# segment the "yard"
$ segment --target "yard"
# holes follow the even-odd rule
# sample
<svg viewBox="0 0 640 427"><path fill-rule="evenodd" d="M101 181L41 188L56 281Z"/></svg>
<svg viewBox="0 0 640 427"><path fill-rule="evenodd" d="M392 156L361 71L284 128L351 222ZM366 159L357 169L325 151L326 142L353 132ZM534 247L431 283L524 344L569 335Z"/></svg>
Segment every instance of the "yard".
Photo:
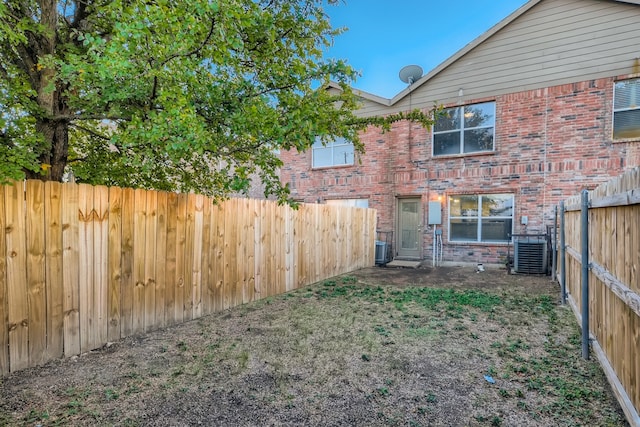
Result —
<svg viewBox="0 0 640 427"><path fill-rule="evenodd" d="M470 268L414 269L368 268L283 295L231 309L174 327L123 340L87 354L12 374L0 382L0 425L98 425L167 426L194 425L241 426L275 425L372 426L574 426L623 426L627 424L597 362L581 359L579 328L570 308L558 306L559 290L547 277L510 275L503 270L490 270L480 273Z"/></svg>

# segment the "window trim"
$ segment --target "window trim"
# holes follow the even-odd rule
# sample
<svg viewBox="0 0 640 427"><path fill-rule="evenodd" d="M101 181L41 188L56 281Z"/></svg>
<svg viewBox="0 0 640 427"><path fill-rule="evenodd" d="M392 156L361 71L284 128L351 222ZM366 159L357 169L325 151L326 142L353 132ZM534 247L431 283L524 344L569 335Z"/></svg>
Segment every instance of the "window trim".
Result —
<svg viewBox="0 0 640 427"><path fill-rule="evenodd" d="M323 145L319 137L317 137L311 148L311 165L312 169L318 169L351 166L355 164L355 149L354 144L341 137L337 137ZM345 147L350 145L352 148L351 159L349 163L348 162L336 164L334 162L334 151L335 147ZM315 154L317 150L330 150L331 154L331 159L332 161L330 165L324 165L316 166L315 161Z"/></svg>
<svg viewBox="0 0 640 427"><path fill-rule="evenodd" d="M497 245L507 244L512 243L515 224L515 193L462 193L460 194L452 194L448 196L448 216L447 220L448 234L448 242L454 244L474 244ZM511 196L512 204L512 212L511 216L482 216L482 201L483 197L492 196ZM511 228L508 240L482 240L482 221L488 219L511 219ZM452 240L451 219L470 219L476 221L476 240ZM466 196L474 196L478 197L477 213L473 216L455 216L451 214L451 207L452 199L456 197L463 197Z"/></svg>
<svg viewBox="0 0 640 427"><path fill-rule="evenodd" d="M496 132L496 100L486 100L488 101L479 102L446 108L444 110L448 110L459 109L460 127L454 130L438 131L434 130L436 129L435 123L432 128L431 137L431 156L440 158L445 157L474 155L491 153L495 152ZM493 120L492 125L471 127L465 128L464 121L464 109L476 105L480 105L482 104L493 104ZM464 151L464 137L465 131L469 131L481 129L488 129L493 128L492 148L489 150L482 150L467 152ZM459 150L457 153L435 154L435 135L440 134L454 133L456 132L460 133L460 141Z"/></svg>
<svg viewBox="0 0 640 427"><path fill-rule="evenodd" d="M620 112L635 111L640 110L640 100L637 100L637 103L635 107L628 107L620 108L616 109L616 85L620 83L636 81L639 86L640 84L640 78L632 78L628 79L623 79L614 81L613 90L612 117L611 115L611 137L613 141L640 140L640 134L628 137L620 137L616 138L615 133L615 121L616 113Z"/></svg>

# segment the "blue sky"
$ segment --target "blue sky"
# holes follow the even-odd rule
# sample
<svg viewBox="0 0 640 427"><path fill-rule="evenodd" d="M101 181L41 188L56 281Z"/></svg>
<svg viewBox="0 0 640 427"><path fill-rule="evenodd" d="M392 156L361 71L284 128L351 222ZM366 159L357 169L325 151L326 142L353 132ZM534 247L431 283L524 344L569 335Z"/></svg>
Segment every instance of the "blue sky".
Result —
<svg viewBox="0 0 640 427"><path fill-rule="evenodd" d="M399 70L406 65L413 64L421 66L426 74L460 49L523 5L526 0L345 0L336 6L329 6L325 8L333 27L347 27L348 31L335 39L335 43L326 56L345 60L362 74L353 87L390 99L407 86L398 77Z"/></svg>

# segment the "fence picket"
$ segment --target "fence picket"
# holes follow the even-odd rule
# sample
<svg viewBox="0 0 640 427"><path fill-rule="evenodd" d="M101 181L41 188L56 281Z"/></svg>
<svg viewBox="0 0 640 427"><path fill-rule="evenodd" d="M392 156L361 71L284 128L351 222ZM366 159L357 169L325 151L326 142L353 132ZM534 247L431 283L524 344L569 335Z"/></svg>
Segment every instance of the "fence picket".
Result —
<svg viewBox="0 0 640 427"><path fill-rule="evenodd" d="M203 199L203 215L202 238L202 256L200 257L201 271L201 290L202 314L210 314L212 311L213 302L209 279L211 266L210 262L211 244L211 201L205 198Z"/></svg>
<svg viewBox="0 0 640 427"><path fill-rule="evenodd" d="M64 354L66 357L79 354L81 350L80 343L80 313L79 276L80 272L79 263L79 251L80 247L79 234L79 186L72 184L64 184L62 188L62 195L63 199L62 208L63 275L63 310L64 314L63 327Z"/></svg>
<svg viewBox="0 0 640 427"><path fill-rule="evenodd" d="M178 275L177 269L178 225L178 195L170 192L167 196L167 207L166 250L166 277L164 295L165 306L163 309L165 313L165 323L170 326L176 322L176 312L175 308L177 279Z"/></svg>
<svg viewBox="0 0 640 427"><path fill-rule="evenodd" d="M46 307L45 284L45 263L44 200L44 183L40 181L28 181L26 185L26 224L27 248L26 264L28 295L28 314L29 362L31 366L45 362L46 336Z"/></svg>
<svg viewBox="0 0 640 427"><path fill-rule="evenodd" d="M134 193L133 234L132 244L133 262L132 267L133 281L132 334L137 334L145 331L145 288L146 284L145 267L146 256L145 258L146 240L147 192L141 189L136 189Z"/></svg>
<svg viewBox="0 0 640 427"><path fill-rule="evenodd" d="M224 202L225 224L225 229L228 233L224 243L224 277L225 309L239 304L236 297L236 289L238 288L237 279L237 249L238 243L237 217L236 213L237 207L237 201L233 199Z"/></svg>
<svg viewBox="0 0 640 427"><path fill-rule="evenodd" d="M226 308L225 303L224 280L225 265L224 258L225 224L224 205L222 203L214 205L212 213L213 243L212 247L214 252L213 257L213 267L212 271L214 286L214 311L221 311Z"/></svg>
<svg viewBox="0 0 640 427"><path fill-rule="evenodd" d="M185 236L184 269L183 304L183 318L185 321L193 319L194 309L194 292L195 284L193 278L193 267L195 232L195 194L191 193L187 195L187 201L185 225Z"/></svg>
<svg viewBox="0 0 640 427"><path fill-rule="evenodd" d="M202 258L203 248L204 226L204 197L201 195L194 195L194 234L193 249L192 272L191 280L192 286L192 316L195 318L202 316Z"/></svg>
<svg viewBox="0 0 640 427"><path fill-rule="evenodd" d="M155 279L155 307L154 311L155 327L160 328L166 326L166 298L167 276L167 245L168 225L167 208L168 194L160 191L157 195L157 207L156 256L154 261L156 266Z"/></svg>
<svg viewBox="0 0 640 427"><path fill-rule="evenodd" d="M290 291L295 289L295 280L294 257L295 250L294 245L295 240L294 233L294 214L292 209L288 208L284 212L285 218L285 225L284 223L285 231L284 235L285 237L285 247L283 248L284 258L284 266L286 279L285 284L285 291Z"/></svg>
<svg viewBox="0 0 640 427"><path fill-rule="evenodd" d="M94 324L91 329L92 339L92 348L98 348L107 342L108 330L108 287L109 283L108 264L109 202L109 189L105 186L96 186L94 189L94 206L92 212L92 220L94 239L93 265L95 290L94 289L92 304L94 308Z"/></svg>
<svg viewBox="0 0 640 427"><path fill-rule="evenodd" d="M122 269L122 202L123 192L121 188L115 187L110 187L109 192L108 243L108 275L107 322L107 340L112 342L117 340L121 337L120 307L122 283L123 274Z"/></svg>
<svg viewBox="0 0 640 427"><path fill-rule="evenodd" d="M121 266L122 270L121 289L120 329L123 337L129 336L134 333L133 318L134 302L133 304L135 284L133 271L134 263L134 255L133 251L134 245L134 228L135 206L135 190L127 188L122 191L122 214L121 225L122 233Z"/></svg>
<svg viewBox="0 0 640 427"><path fill-rule="evenodd" d="M91 224L93 208L93 191L94 187L84 184L80 184L78 197L79 217L78 227L79 235L79 303L80 311L79 315L80 323L80 349L82 353L93 349L90 334L92 321L94 318L93 307L92 303L93 299L92 295L94 291L93 258L94 245L93 242L93 228Z"/></svg>
<svg viewBox="0 0 640 427"><path fill-rule="evenodd" d="M271 251L274 263L273 262L274 288L271 295L275 295L284 292L283 264L283 260L281 256L283 244L283 235L284 237L281 210L273 208L273 221L274 227Z"/></svg>
<svg viewBox="0 0 640 427"><path fill-rule="evenodd" d="M9 322L7 289L8 285L7 281L6 260L6 232L7 228L5 216L5 191L0 191L0 327L0 355L0 377L6 375L10 372L9 349L9 337L8 328Z"/></svg>
<svg viewBox="0 0 640 427"><path fill-rule="evenodd" d="M157 192L147 192L146 197L145 220L144 229L145 240L144 249L144 277L143 281L144 293L144 330L149 331L155 329L156 325L156 320L155 316L156 310L156 268L157 230L158 226L157 219Z"/></svg>
<svg viewBox="0 0 640 427"><path fill-rule="evenodd" d="M63 277L63 266L62 199L62 183L49 181L45 183L44 193L45 207L46 276L45 286L46 304L46 317L47 321L46 328L47 338L46 349L47 353L46 360L62 357L64 344L63 337L64 310L63 305L64 290Z"/></svg>
<svg viewBox="0 0 640 427"><path fill-rule="evenodd" d="M174 279L174 319L176 323L180 323L185 320L184 313L184 303L185 305L184 290L187 282L185 264L186 241L187 205L188 194L180 194L177 201L176 230L176 267L175 269L176 275Z"/></svg>
<svg viewBox="0 0 640 427"><path fill-rule="evenodd" d="M263 297L265 297L273 295L275 287L275 276L274 271L275 261L272 255L273 253L273 248L272 243L275 238L275 226L273 214L273 206L270 204L265 204L263 212L263 216L262 235L261 240L264 253L263 254L263 275L262 279L263 285L262 287Z"/></svg>
<svg viewBox="0 0 640 427"><path fill-rule="evenodd" d="M253 226L254 233L253 237L254 255L254 298L258 299L262 298L263 275L264 255L262 251L262 225L263 221L262 219L265 201L256 200L255 206L254 227Z"/></svg>

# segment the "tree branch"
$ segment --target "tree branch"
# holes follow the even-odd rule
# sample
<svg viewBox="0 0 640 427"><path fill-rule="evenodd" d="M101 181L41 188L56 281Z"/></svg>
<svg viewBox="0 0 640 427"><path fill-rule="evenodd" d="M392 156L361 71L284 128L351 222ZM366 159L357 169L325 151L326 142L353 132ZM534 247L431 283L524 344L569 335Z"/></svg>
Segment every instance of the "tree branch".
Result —
<svg viewBox="0 0 640 427"><path fill-rule="evenodd" d="M93 130L83 126L75 124L72 124L71 126L82 131L87 133L97 138L101 139L105 141L109 141L111 139L110 138Z"/></svg>
<svg viewBox="0 0 640 427"><path fill-rule="evenodd" d="M178 53L171 55L160 63L161 67L165 65L169 62L179 57L186 57L197 54L199 52L206 46L211 39L215 28L216 20L212 18L210 27L208 32L204 40L200 44L200 45L190 51L183 53Z"/></svg>
<svg viewBox="0 0 640 427"><path fill-rule="evenodd" d="M75 10L73 20L69 24L70 29L78 29L82 21L88 17L88 12L87 10L88 2L84 1L75 1Z"/></svg>
<svg viewBox="0 0 640 427"><path fill-rule="evenodd" d="M67 121L69 122L77 120L112 120L116 121L120 120L125 121L131 121L133 117L129 116L109 115L99 115L101 114L93 115L88 115L61 114L50 117L50 120L55 121Z"/></svg>

